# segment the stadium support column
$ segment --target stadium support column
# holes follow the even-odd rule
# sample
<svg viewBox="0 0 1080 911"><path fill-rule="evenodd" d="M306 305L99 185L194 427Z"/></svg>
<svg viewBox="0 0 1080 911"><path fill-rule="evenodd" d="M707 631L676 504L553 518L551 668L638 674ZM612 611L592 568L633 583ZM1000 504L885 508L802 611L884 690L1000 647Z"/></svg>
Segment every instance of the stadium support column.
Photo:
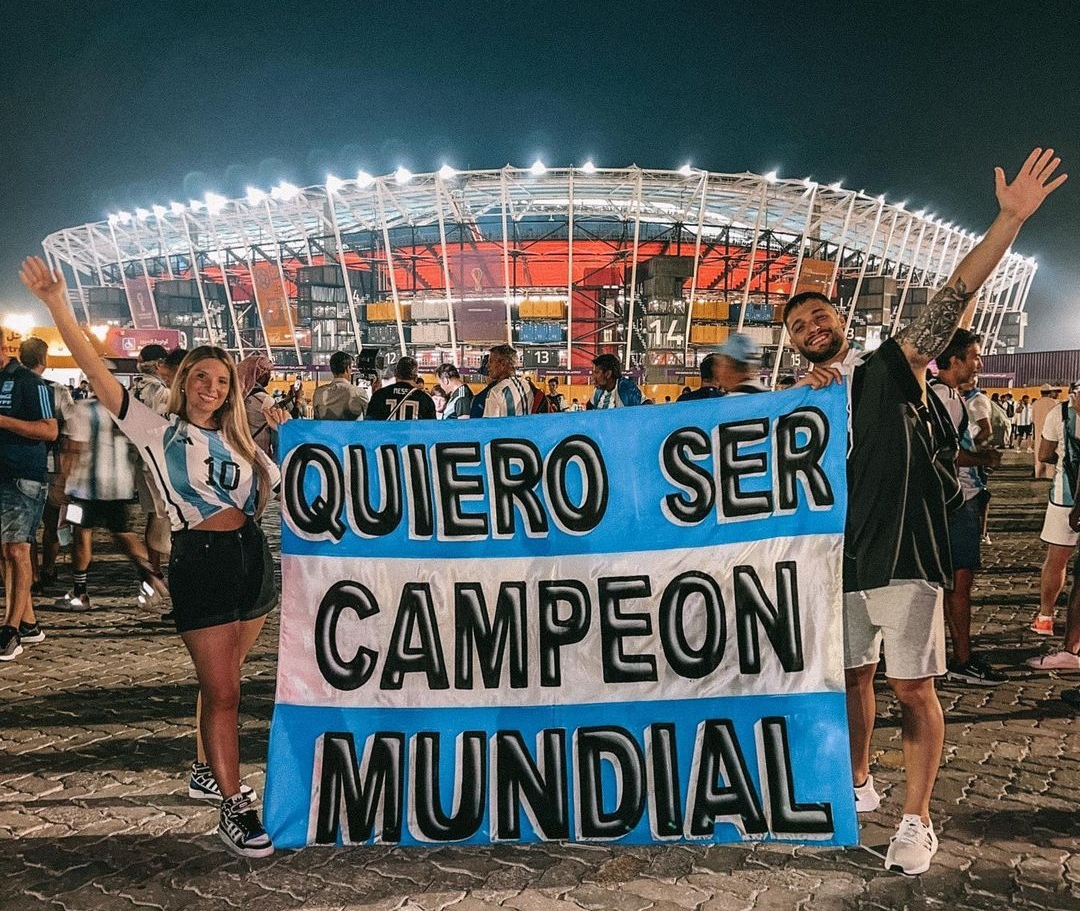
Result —
<svg viewBox="0 0 1080 911"><path fill-rule="evenodd" d="M800 240L799 249L791 286L792 289L797 288L801 273L809 231L812 224L818 190L818 184L813 184L810 190L806 220ZM775 388L779 372L781 360L781 353L787 340L787 334L786 323L782 323L771 378L770 385Z"/></svg>
<svg viewBox="0 0 1080 911"><path fill-rule="evenodd" d="M568 372L572 370L573 310L573 251L574 229L574 170L571 166L568 172L568 227L567 250L567 337L566 343Z"/></svg>
<svg viewBox="0 0 1080 911"><path fill-rule="evenodd" d="M845 245L856 202L860 194L852 192L849 204L840 234L837 240L837 250L833 269L831 273L829 283L825 290L829 298L833 297L832 290L835 286L841 265Z"/></svg>
<svg viewBox="0 0 1080 911"><path fill-rule="evenodd" d="M384 197L384 186L385 178L379 178L376 184L376 196L378 216L381 225L388 271L399 341L399 354L404 357L407 353L404 337L404 329L391 249L389 230L387 221Z"/></svg>
<svg viewBox="0 0 1080 911"><path fill-rule="evenodd" d="M342 272L342 278L347 300L351 322L354 332L354 341L358 354L361 349L361 335L352 294L351 283L349 279L345 253L334 201L334 195L329 186L325 187L331 223L334 234L338 258Z"/></svg>
<svg viewBox="0 0 1080 911"><path fill-rule="evenodd" d="M90 323L90 319L86 300L86 296L84 292L79 274L79 270L75 262L70 243L70 237L66 231L64 237L65 245L68 256L68 261L71 267L79 299L80 306L83 312L86 323Z"/></svg>
<svg viewBox="0 0 1080 911"><path fill-rule="evenodd" d="M894 336L898 330L904 304L911 285L928 224L927 220L923 220L909 269L890 324L890 337ZM938 221L929 247L932 251L941 227Z"/></svg>
<svg viewBox="0 0 1080 911"><path fill-rule="evenodd" d="M986 339L990 336L991 331L999 314L1003 316L1008 307L1009 293L1014 286L1016 271L1016 261L1009 258L1000 263L994 274L986 285L987 289L985 312L980 315L979 326L975 331Z"/></svg>
<svg viewBox="0 0 1080 911"><path fill-rule="evenodd" d="M436 197L436 207L438 219L441 254L441 264L443 275L449 330L449 336L452 349L452 362L456 367L462 363L458 353L456 330L453 308L453 301L448 260L445 225L445 217L443 209L443 198L449 199L442 177L437 173L435 177Z"/></svg>
<svg viewBox="0 0 1080 911"><path fill-rule="evenodd" d="M224 253L224 262L217 263L221 269L222 281L231 323L233 327L237 349L237 360L242 360L245 356L242 336L230 286L227 269L228 251L223 248L212 217L208 212L207 222L215 250L219 253ZM266 334L264 329L264 338Z"/></svg>
<svg viewBox="0 0 1080 911"><path fill-rule="evenodd" d="M950 227L946 229L946 235L941 254L938 264L929 283L936 287L942 281L947 277L944 273L945 267L945 262L948 255L950 243L955 236L959 238L959 234ZM928 284L928 279L924 276L924 285Z"/></svg>
<svg viewBox="0 0 1080 911"><path fill-rule="evenodd" d="M253 267L253 263L256 250L249 240L246 232L243 227L242 221L238 221L237 226L245 247L245 252L251 254L243 257L242 261L247 268L255 301L255 308L259 315L263 331L264 344L267 358L273 360L267 327L262 320L264 310L259 304L258 297L259 293L256 278ZM296 345L295 333L291 318L291 307L282 274L281 279L286 312L288 312L290 331ZM296 347L297 361L297 366L302 365L298 347ZM278 248L278 258L280 258L280 248ZM269 220L270 216L269 209L267 213Z"/></svg>
<svg viewBox="0 0 1080 911"><path fill-rule="evenodd" d="M198 264L198 258L191 235L186 212L181 212L180 217L190 257L192 271L200 301L209 340L212 345L220 347L220 340L210 319L209 312ZM233 320L234 330L238 334L235 319Z"/></svg>
<svg viewBox="0 0 1080 911"><path fill-rule="evenodd" d="M510 275L508 239L508 192L507 177L508 165L500 171L500 190L502 241L504 284L504 296L506 320L506 342L510 345L512 338L512 329Z"/></svg>
<svg viewBox="0 0 1080 911"><path fill-rule="evenodd" d="M703 227L706 210L708 181L708 171L703 171L701 178L701 199L699 210L694 255L694 266L691 281L690 297L687 308L684 338L683 366L687 367L686 360L688 356L694 304L696 295L700 263L700 255Z"/></svg>
<svg viewBox="0 0 1080 911"><path fill-rule="evenodd" d="M1037 264L1032 262L1028 264L1024 274L1017 283L1017 291L1013 299L1017 304L1015 312L1024 313L1029 292L1037 270ZM996 353L999 332L1004 319L1004 310L990 342L983 350L992 353Z"/></svg>
<svg viewBox="0 0 1080 911"><path fill-rule="evenodd" d="M768 187L769 183L766 178L762 178L761 189L757 213L755 217L754 232L747 269L747 276L744 285L736 332L741 332L743 328L750 292L754 269L754 264L759 246L762 227L762 221L766 216L768 201Z"/></svg>
<svg viewBox="0 0 1080 911"><path fill-rule="evenodd" d="M637 175L634 198L635 217L631 274L629 293L627 327L624 360L624 372L630 369L633 336L633 324L637 291L636 283L639 255L639 245L642 199L643 179L643 172L640 167L636 167Z"/></svg>
<svg viewBox="0 0 1080 911"><path fill-rule="evenodd" d="M271 239L274 245L275 255L274 260L276 265L285 303L285 312L293 341L293 345L297 360L298 367L303 364L295 322L293 318L292 304L289 298L287 285L282 264L281 247L274 224L272 212L270 206L270 197L266 196L264 202Z"/></svg>
<svg viewBox="0 0 1080 911"><path fill-rule="evenodd" d="M845 325L845 334L849 332L852 322L860 291L867 271L873 248L881 222L885 205L884 195L878 199L878 206L868 245L862 256L862 261L851 300L849 304ZM882 272L898 215L898 210L893 214L892 226L883 246L881 261Z"/></svg>

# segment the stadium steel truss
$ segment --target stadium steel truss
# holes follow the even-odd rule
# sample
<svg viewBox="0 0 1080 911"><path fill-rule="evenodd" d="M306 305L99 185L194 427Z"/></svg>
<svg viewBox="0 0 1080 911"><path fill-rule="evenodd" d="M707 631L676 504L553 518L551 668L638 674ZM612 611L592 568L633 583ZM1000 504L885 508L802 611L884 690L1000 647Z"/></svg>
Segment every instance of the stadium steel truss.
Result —
<svg viewBox="0 0 1080 911"><path fill-rule="evenodd" d="M76 310L88 322L185 329L191 344L216 343L241 355L266 350L279 364L322 365L331 351L381 348L390 359L411 352L428 368L446 360L473 367L486 347L508 341L521 349L525 367L542 373L583 374L597 353L612 352L650 382L677 382L734 330L748 333L761 345L771 374L800 367L779 318L783 301L796 290L820 290L837 302L852 336L871 348L919 313L978 236L866 192L767 175L630 168L547 168L539 163L525 168L370 175L303 188L287 184L232 200L208 193L206 200L113 214L107 220L58 231L42 242L47 257L65 270ZM974 328L984 334L988 352L1022 346L1026 299L1037 267L1033 259L1010 252L980 291Z"/></svg>

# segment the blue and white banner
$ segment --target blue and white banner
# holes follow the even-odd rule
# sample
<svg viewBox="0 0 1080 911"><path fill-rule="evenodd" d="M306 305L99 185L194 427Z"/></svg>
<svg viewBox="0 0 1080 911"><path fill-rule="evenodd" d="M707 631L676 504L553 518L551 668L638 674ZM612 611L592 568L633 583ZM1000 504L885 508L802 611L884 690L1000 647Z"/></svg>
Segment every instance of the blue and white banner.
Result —
<svg viewBox="0 0 1080 911"><path fill-rule="evenodd" d="M852 845L859 839L849 764L842 663L841 574L845 509L846 391L836 387L597 412L482 420L348 423L293 421L282 428L282 607L278 681L268 764L265 821L276 844L473 844L551 840L644 842L778 839Z"/></svg>

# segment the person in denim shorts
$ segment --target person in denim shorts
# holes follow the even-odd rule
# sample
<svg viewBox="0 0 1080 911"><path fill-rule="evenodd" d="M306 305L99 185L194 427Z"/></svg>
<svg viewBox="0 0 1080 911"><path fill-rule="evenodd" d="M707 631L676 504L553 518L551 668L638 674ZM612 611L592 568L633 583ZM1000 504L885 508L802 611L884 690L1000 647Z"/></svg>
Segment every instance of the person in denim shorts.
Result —
<svg viewBox="0 0 1080 911"><path fill-rule="evenodd" d="M6 604L3 626L0 630L0 660L10 660L22 653L22 641L41 641L44 637L36 621L31 600L32 571L31 548L41 517L48 489L46 443L55 440L58 434L58 425L52 410L51 395L46 385L31 371L21 365L11 352L0 348L0 543L2 549Z"/></svg>

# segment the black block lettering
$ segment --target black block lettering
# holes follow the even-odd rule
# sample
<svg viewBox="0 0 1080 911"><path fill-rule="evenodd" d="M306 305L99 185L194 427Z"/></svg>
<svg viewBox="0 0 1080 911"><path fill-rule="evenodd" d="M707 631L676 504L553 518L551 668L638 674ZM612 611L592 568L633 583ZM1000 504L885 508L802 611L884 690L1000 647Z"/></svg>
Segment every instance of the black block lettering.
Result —
<svg viewBox="0 0 1080 911"><path fill-rule="evenodd" d="M348 660L341 655L337 641L337 628L342 612L350 609L362 620L379 612L379 607L372 592L360 583L349 581L341 581L332 585L321 601L317 612L314 644L317 663L325 680L337 689L347 691L356 689L366 683L374 671L378 656L377 652L365 646L359 647L354 657Z"/></svg>
<svg viewBox="0 0 1080 911"><path fill-rule="evenodd" d="M564 840L569 838L567 770L565 756L565 730L554 728L539 732L537 750L542 756L540 767L535 763L519 732L509 730L496 732L494 786L495 790L493 833L496 840L517 840L521 838L520 811L526 812L537 835L548 840Z"/></svg>
<svg viewBox="0 0 1080 911"><path fill-rule="evenodd" d="M411 793L416 824L421 837L430 841L441 842L461 841L476 833L482 822L486 803L487 785L486 779L487 737L484 731L465 731L458 736L456 746L456 762L454 779L457 783L457 807L452 809L451 816L443 812L439 782L440 738L436 732L420 732L415 736L411 753L413 769Z"/></svg>
<svg viewBox="0 0 1080 911"><path fill-rule="evenodd" d="M426 583L408 583L403 588L380 682L380 688L386 690L401 689L405 673L426 673L428 687L433 690L447 689L449 686L430 585ZM418 636L419 642L413 646L414 636Z"/></svg>
<svg viewBox="0 0 1080 911"><path fill-rule="evenodd" d="M437 473L440 511L440 538L484 538L488 532L488 519L485 513L468 513L461 510L465 498L482 499L484 494L484 478L479 475L462 475L457 469L462 466L480 466L480 444L472 442L435 443L435 468Z"/></svg>
<svg viewBox="0 0 1080 911"><path fill-rule="evenodd" d="M528 682L527 635L525 582L500 582L493 623L489 618L483 588L480 583L455 583L455 688L470 690L473 686L473 653L477 653L484 688L497 689L501 685L504 659L509 650L509 685L511 689L527 687Z"/></svg>
<svg viewBox="0 0 1080 911"><path fill-rule="evenodd" d="M798 507L798 479L801 477L813 507L821 509L833 506L835 499L829 480L820 462L826 451L829 438L829 426L824 414L816 407L801 408L778 419L775 432L776 440L774 449L776 464L778 506L780 510L793 511ZM800 446L799 441L805 435L806 443Z"/></svg>
<svg viewBox="0 0 1080 911"><path fill-rule="evenodd" d="M620 609L624 600L648 597L651 593L651 582L648 576L602 577L597 581L598 592L603 674L605 682L653 682L657 680L656 660L653 655L627 655L622 645L627 638L651 636L652 632L651 616L647 613L625 613Z"/></svg>
<svg viewBox="0 0 1080 911"><path fill-rule="evenodd" d="M377 537L391 534L400 524L403 512L400 457L397 447L393 445L383 445L378 448L378 486L381 504L377 510L373 505L367 453L365 446L353 444L347 448L350 468L350 501L352 522L358 533L368 537Z"/></svg>
<svg viewBox="0 0 1080 911"><path fill-rule="evenodd" d="M713 577L702 572L690 571L676 576L666 587L662 596L659 611L660 638L668 663L677 674L690 679L699 679L706 676L718 667L725 651L726 641L726 621L724 603L720 587ZM703 628L700 647L693 648L686 633L689 599L695 596L700 608L698 615L700 619L694 626Z"/></svg>
<svg viewBox="0 0 1080 911"><path fill-rule="evenodd" d="M697 463L711 455L711 447L709 437L699 428L682 428L670 434L663 442L661 454L661 467L666 478L684 493L665 495L662 508L665 514L671 521L686 525L697 524L709 516L715 505L715 491L712 475L709 469Z"/></svg>
<svg viewBox="0 0 1080 911"><path fill-rule="evenodd" d="M747 765L736 736L733 723L728 719L707 720L699 726L695 748L696 777L689 814L690 820L690 835L695 838L712 836L716 821L729 821L744 834L766 834L767 825L758 797L751 782Z"/></svg>
<svg viewBox="0 0 1080 911"><path fill-rule="evenodd" d="M574 734L576 761L575 817L578 837L588 839L618 839L631 832L641 819L645 804L645 766L641 748L631 734L621 727L579 728ZM605 759L615 766L617 788L613 809L605 811L602 774L602 763Z"/></svg>
<svg viewBox="0 0 1080 911"><path fill-rule="evenodd" d="M584 584L576 580L540 581L538 595L540 681L543 687L557 687L561 685L561 650L564 646L580 642L587 633L591 622L591 603L588 591ZM558 607L563 603L567 604L570 612L565 619L560 618Z"/></svg>
<svg viewBox="0 0 1080 911"><path fill-rule="evenodd" d="M296 448L290 455L285 470L282 491L285 511L294 527L303 535L318 540L328 536L336 542L343 537L346 529L340 518L342 506L343 486L342 468L335 453L329 447L319 444L305 443ZM304 483L309 466L315 468L321 476L322 493L309 503L304 493Z"/></svg>
<svg viewBox="0 0 1080 911"><path fill-rule="evenodd" d="M362 844L373 839L377 843L399 843L401 839L404 780L404 735L394 732L382 732L371 735L366 743L362 770L358 766L352 733L327 732L317 740L312 802L316 810L309 839L316 844L335 844L340 826L344 844Z"/></svg>
<svg viewBox="0 0 1080 911"><path fill-rule="evenodd" d="M767 440L770 426L766 418L741 422L718 425L718 473L720 480L720 503L722 516L729 518L745 518L769 514L772 509L772 491L743 492L739 483L743 477L763 476L768 470L768 458L765 452L740 452L739 447L743 444L759 444Z"/></svg>
<svg viewBox="0 0 1080 911"><path fill-rule="evenodd" d="M491 511L495 537L511 537L515 531L515 507L524 520L525 534L530 537L538 537L548 534L547 514L535 490L542 480L543 470L541 452L531 441L518 439L496 439L489 444L487 456L490 478Z"/></svg>
<svg viewBox="0 0 1080 911"><path fill-rule="evenodd" d="M784 670L788 672L802 671L805 665L801 639L801 628L796 565L795 561L784 561L776 564L776 603L770 601L754 568L748 565L738 565L733 571L736 625L741 673L756 674L761 672L761 658L758 637L758 625L762 627Z"/></svg>

